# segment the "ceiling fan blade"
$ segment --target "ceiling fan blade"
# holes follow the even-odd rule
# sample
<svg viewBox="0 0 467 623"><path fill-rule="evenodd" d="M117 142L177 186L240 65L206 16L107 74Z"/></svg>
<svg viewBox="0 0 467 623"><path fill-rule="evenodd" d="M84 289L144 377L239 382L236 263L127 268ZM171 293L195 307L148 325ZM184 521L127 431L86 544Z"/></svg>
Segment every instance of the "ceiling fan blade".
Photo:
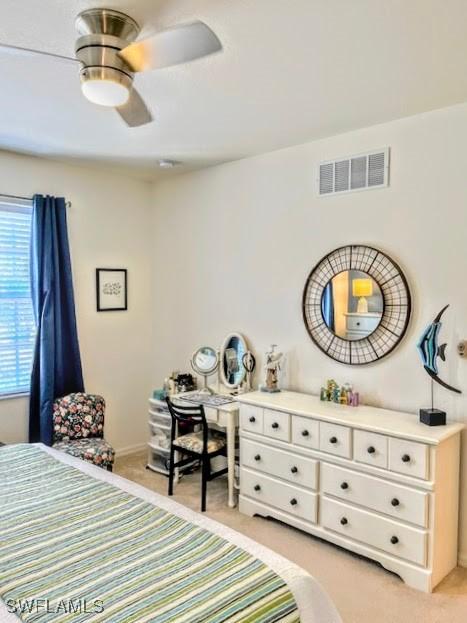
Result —
<svg viewBox="0 0 467 623"><path fill-rule="evenodd" d="M0 43L0 51L4 51L8 53L20 56L23 55L38 55L51 57L57 60L66 61L68 62L79 63L78 59L44 51L34 49Z"/></svg>
<svg viewBox="0 0 467 623"><path fill-rule="evenodd" d="M148 38L131 44L118 53L130 67L135 72L162 68L190 61L216 52L222 49L222 44L214 32L204 22L198 21L193 23L179 26L159 32Z"/></svg>
<svg viewBox="0 0 467 623"><path fill-rule="evenodd" d="M151 113L140 95L136 89L132 88L128 101L122 106L115 108L125 123L130 127L138 127L152 122L153 118Z"/></svg>

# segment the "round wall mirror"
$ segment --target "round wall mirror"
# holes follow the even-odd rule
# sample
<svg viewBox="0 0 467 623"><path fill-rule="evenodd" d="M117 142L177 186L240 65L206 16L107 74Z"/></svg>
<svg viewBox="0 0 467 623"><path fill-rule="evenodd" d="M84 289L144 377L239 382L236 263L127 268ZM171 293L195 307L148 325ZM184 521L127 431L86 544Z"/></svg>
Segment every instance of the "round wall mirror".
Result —
<svg viewBox="0 0 467 623"><path fill-rule="evenodd" d="M336 249L320 260L308 277L303 294L303 317L308 333L317 346L330 357L342 363L362 365L373 362L385 356L395 348L406 332L411 312L411 296L405 276L397 264L390 258L379 250L364 245L352 245Z"/></svg>
<svg viewBox="0 0 467 623"><path fill-rule="evenodd" d="M206 347L201 347L192 355L191 362L191 366L196 373L204 377L204 389L201 391L211 392L207 385L207 378L216 372L219 364L219 359L216 350L210 347L204 346Z"/></svg>
<svg viewBox="0 0 467 623"><path fill-rule="evenodd" d="M220 352L220 364L221 378L224 385L229 388L234 389L238 388L245 378L246 371L242 361L244 356L247 351L247 345L245 340L241 334L237 333L233 333L226 336Z"/></svg>

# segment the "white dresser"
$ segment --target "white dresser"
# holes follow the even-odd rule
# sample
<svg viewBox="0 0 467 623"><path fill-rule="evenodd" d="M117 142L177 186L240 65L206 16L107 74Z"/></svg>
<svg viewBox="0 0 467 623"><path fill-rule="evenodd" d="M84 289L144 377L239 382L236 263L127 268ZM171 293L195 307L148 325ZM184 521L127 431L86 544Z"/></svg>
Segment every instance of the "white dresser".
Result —
<svg viewBox="0 0 467 623"><path fill-rule="evenodd" d="M429 592L457 565L460 432L462 424L433 427L422 426L415 415L363 406L355 408L320 401L318 397L292 392L272 394L253 392L238 397L240 404L241 466L239 511L251 515L270 516L379 562L388 569L400 575L408 585Z"/></svg>

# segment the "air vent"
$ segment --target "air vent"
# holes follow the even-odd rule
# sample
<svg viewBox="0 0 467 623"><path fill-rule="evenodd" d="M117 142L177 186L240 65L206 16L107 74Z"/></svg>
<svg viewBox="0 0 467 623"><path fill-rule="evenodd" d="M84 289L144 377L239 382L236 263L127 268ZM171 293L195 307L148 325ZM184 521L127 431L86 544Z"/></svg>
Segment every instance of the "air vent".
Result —
<svg viewBox="0 0 467 623"><path fill-rule="evenodd" d="M322 162L319 166L319 195L330 195L339 193L356 191L388 186L389 177L389 147L376 151L343 158L333 161Z"/></svg>

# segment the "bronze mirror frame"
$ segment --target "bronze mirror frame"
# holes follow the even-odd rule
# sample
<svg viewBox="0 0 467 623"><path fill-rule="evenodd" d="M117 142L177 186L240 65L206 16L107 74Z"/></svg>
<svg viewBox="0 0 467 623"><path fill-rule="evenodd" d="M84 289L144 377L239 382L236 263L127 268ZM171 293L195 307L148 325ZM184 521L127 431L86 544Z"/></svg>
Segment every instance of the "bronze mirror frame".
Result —
<svg viewBox="0 0 467 623"><path fill-rule="evenodd" d="M401 341L407 330L411 314L411 294L405 275L397 263L380 250L366 245L347 245L334 250L322 258L309 274L304 288L302 300L302 310L305 326L313 342L327 355L336 361L351 365L364 365L380 360L394 350ZM334 276L346 270L354 270L366 273L379 285L383 299L383 310L380 323L371 334L359 340L352 341L339 337L329 329L324 320L322 312L322 298L325 287Z"/></svg>

